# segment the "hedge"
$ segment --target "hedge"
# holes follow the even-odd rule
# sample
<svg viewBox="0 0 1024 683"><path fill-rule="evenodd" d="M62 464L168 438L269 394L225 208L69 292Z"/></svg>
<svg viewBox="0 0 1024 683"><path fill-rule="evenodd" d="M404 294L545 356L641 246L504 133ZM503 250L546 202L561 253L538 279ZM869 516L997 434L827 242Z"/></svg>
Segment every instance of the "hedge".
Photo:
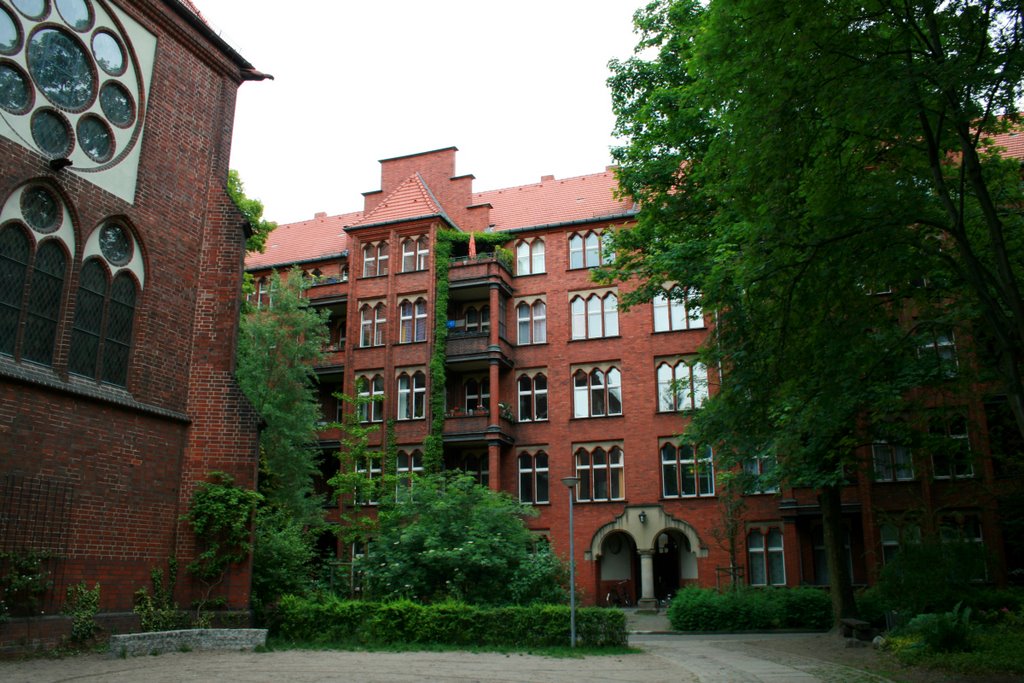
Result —
<svg viewBox="0 0 1024 683"><path fill-rule="evenodd" d="M568 646L570 639L570 614L568 606L546 605L487 608L452 602L423 605L406 600L382 603L342 600L331 595L309 598L289 595L280 599L271 633L289 640L318 644L348 645L437 644L460 646L531 647ZM587 647L617 647L626 645L626 626L624 613L619 610L581 608L577 610L577 644Z"/></svg>
<svg viewBox="0 0 1024 683"><path fill-rule="evenodd" d="M744 631L749 630L798 629L826 630L832 626L832 607L828 592L812 588L787 588L743 589L733 592L720 593L715 590L691 587L679 592L673 599L668 610L668 617L673 629L683 631Z"/></svg>

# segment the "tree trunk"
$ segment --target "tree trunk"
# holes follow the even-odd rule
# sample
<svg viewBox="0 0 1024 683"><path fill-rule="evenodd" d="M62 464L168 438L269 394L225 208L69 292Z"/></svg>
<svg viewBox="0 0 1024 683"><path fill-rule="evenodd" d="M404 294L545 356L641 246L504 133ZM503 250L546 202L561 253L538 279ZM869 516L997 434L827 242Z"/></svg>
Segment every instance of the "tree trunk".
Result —
<svg viewBox="0 0 1024 683"><path fill-rule="evenodd" d="M833 608L833 612L836 623L842 618L856 616L856 609L850 572L844 550L844 535L842 522L840 486L828 486L821 489L819 499L822 515L825 551L830 580L830 592Z"/></svg>

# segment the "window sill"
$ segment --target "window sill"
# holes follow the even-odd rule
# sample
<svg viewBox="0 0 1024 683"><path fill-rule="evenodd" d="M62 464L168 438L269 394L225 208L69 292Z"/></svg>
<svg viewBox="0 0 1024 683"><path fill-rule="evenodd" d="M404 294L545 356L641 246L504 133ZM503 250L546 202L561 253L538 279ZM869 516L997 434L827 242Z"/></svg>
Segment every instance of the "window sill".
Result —
<svg viewBox="0 0 1024 683"><path fill-rule="evenodd" d="M408 270L409 271L404 270L397 272L396 275L409 275L419 273L423 273L428 272L429 269L423 268L424 269Z"/></svg>
<svg viewBox="0 0 1024 683"><path fill-rule="evenodd" d="M518 273L513 277L520 278L524 278L534 276L546 275L548 273L545 271L541 271L537 272L523 273Z"/></svg>
<svg viewBox="0 0 1024 683"><path fill-rule="evenodd" d="M364 275L359 277L360 280L367 279L365 280L384 278L388 277L388 273L381 273L383 274L369 275Z"/></svg>
<svg viewBox="0 0 1024 683"><path fill-rule="evenodd" d="M613 415L591 416L574 416L570 418L570 421L595 420L610 419L620 419L625 416L622 414L617 414Z"/></svg>
<svg viewBox="0 0 1024 683"><path fill-rule="evenodd" d="M686 332L703 332L708 329L706 325L699 327L693 327L680 329L662 330L653 330L651 334L657 335L677 333Z"/></svg>
<svg viewBox="0 0 1024 683"><path fill-rule="evenodd" d="M517 424L526 424L541 423L545 423L549 422L549 418L537 419L527 419L517 418Z"/></svg>
<svg viewBox="0 0 1024 683"><path fill-rule="evenodd" d="M602 340L611 340L622 339L621 335L608 335L610 336L593 337L579 338L575 338L569 339L570 343L575 342L597 341Z"/></svg>
<svg viewBox="0 0 1024 683"><path fill-rule="evenodd" d="M549 343L546 341L542 342L526 343L517 342L516 347L538 346L545 346Z"/></svg>

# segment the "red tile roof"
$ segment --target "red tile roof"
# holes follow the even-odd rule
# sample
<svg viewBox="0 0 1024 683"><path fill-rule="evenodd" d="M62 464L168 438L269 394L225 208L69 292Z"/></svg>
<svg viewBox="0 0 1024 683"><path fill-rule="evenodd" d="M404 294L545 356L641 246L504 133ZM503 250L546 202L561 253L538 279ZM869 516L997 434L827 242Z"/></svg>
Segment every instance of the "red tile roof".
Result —
<svg viewBox="0 0 1024 683"><path fill-rule="evenodd" d="M539 183L503 189L473 193L474 204L491 203L490 222L498 231L516 228L571 222L624 214L634 210L634 201L615 198L613 193L617 186L614 172L610 169L601 173L557 180L552 176L544 176Z"/></svg>
<svg viewBox="0 0 1024 683"><path fill-rule="evenodd" d="M335 255L348 249L348 240L343 228L362 219L362 212L353 212L329 217L324 213L318 213L312 220L280 225L270 233L264 253L248 253L245 264L247 269L264 268Z"/></svg>
<svg viewBox="0 0 1024 683"><path fill-rule="evenodd" d="M993 141L994 145L1002 150L1003 156L1024 160L1024 130L1018 130L994 136Z"/></svg>
<svg viewBox="0 0 1024 683"><path fill-rule="evenodd" d="M428 188L419 173L415 173L403 182L386 198L368 214L351 227L400 221L429 216L443 215L444 211Z"/></svg>

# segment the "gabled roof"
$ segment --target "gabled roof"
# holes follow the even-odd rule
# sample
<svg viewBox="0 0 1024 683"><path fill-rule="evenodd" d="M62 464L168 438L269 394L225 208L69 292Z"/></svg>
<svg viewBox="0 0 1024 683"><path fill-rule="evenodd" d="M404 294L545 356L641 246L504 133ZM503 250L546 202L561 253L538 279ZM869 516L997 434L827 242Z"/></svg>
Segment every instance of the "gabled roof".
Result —
<svg viewBox="0 0 1024 683"><path fill-rule="evenodd" d="M552 176L544 176L539 183L483 192L473 193L474 204L491 204L490 221L496 231L527 227L575 222L613 216L620 216L635 211L635 203L629 199L618 199L613 195L618 186L613 170L609 168L605 172L557 180Z"/></svg>
<svg viewBox="0 0 1024 683"><path fill-rule="evenodd" d="M420 174L415 173L403 182L385 199L359 221L349 226L354 228L433 216L445 216L444 210L430 191Z"/></svg>
<svg viewBox="0 0 1024 683"><path fill-rule="evenodd" d="M269 234L264 253L253 252L246 255L245 267L250 270L278 266L340 254L348 248L348 237L343 228L362 219L362 212L354 212L329 217L324 213L317 213L313 219L300 222L280 225Z"/></svg>

